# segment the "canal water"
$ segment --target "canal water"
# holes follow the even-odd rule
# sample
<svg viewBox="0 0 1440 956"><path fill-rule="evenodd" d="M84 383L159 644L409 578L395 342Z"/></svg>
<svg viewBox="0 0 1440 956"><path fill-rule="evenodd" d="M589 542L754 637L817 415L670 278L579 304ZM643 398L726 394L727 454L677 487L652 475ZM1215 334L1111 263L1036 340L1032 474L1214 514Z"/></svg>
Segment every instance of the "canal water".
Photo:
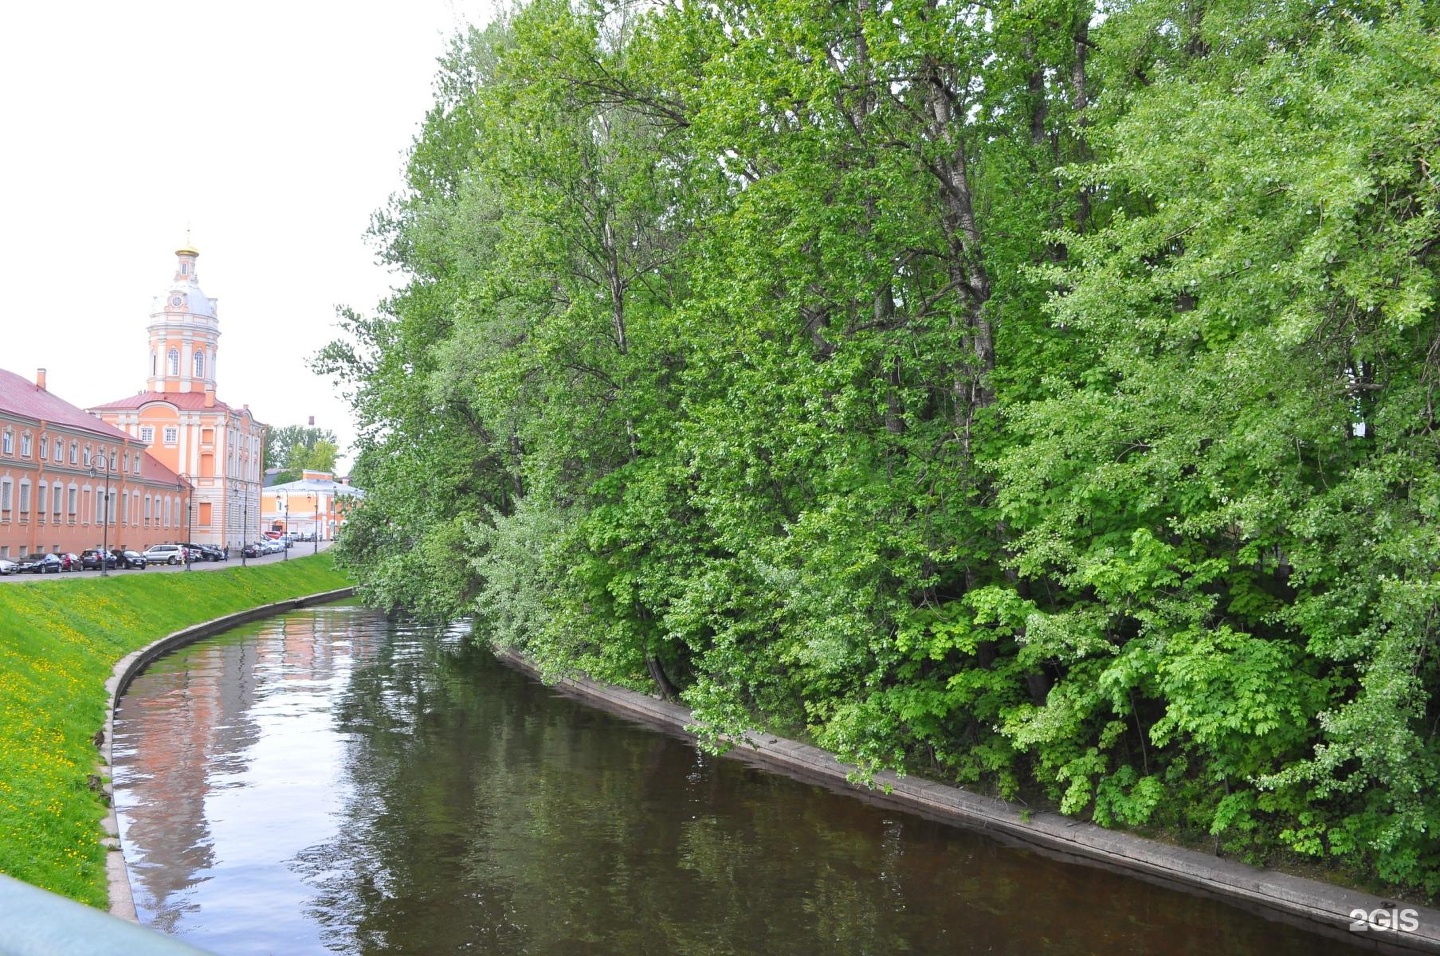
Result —
<svg viewBox="0 0 1440 956"><path fill-rule="evenodd" d="M115 721L115 800L140 921L216 953L785 954L1009 953L1014 954L1309 954L1352 951L1344 940L1322 937L1226 905L1025 850L697 750L686 742L586 707L502 666L458 629L442 632L395 622L356 606L330 606L274 618L182 650L153 664L127 691Z"/></svg>

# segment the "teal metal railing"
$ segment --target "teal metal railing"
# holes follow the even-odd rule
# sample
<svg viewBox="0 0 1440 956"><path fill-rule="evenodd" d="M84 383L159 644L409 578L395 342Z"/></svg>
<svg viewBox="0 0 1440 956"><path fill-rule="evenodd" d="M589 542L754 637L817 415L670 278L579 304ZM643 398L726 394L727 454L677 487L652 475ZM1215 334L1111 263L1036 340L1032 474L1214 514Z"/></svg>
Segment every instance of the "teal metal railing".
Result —
<svg viewBox="0 0 1440 956"><path fill-rule="evenodd" d="M190 945L4 875L0 875L0 956L196 956L205 952Z"/></svg>

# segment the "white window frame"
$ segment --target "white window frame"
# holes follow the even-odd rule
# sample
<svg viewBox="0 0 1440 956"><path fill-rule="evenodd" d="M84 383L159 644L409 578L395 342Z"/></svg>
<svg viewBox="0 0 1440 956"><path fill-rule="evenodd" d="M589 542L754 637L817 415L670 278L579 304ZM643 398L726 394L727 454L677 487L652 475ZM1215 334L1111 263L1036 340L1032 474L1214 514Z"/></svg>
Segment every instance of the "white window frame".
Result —
<svg viewBox="0 0 1440 956"><path fill-rule="evenodd" d="M31 434L27 432L22 434L21 439L21 456L25 458L31 458L33 447L33 440Z"/></svg>
<svg viewBox="0 0 1440 956"><path fill-rule="evenodd" d="M178 426L165 426L163 432L163 441L166 446L173 446L178 444Z"/></svg>

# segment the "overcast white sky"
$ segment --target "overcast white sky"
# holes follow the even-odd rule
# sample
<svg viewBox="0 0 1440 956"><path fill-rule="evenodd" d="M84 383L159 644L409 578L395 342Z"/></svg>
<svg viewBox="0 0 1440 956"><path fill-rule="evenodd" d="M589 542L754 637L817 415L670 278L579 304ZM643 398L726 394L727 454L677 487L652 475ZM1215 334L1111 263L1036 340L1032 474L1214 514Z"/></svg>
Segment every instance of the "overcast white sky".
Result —
<svg viewBox="0 0 1440 956"><path fill-rule="evenodd" d="M307 370L307 359L336 335L335 308L342 304L368 312L393 284L364 237L371 216L401 184L402 160L432 99L436 61L458 28L490 19L490 0L247 0L243 3L163 0L15 0L0 13L0 365L27 378L44 366L52 393L83 408L137 392L146 385L148 320L153 298L169 284L187 227L200 256L196 267L202 290L219 301L218 397L234 406L247 403L260 420L275 427L308 422L335 431L343 447L354 437L347 409L332 386Z"/></svg>

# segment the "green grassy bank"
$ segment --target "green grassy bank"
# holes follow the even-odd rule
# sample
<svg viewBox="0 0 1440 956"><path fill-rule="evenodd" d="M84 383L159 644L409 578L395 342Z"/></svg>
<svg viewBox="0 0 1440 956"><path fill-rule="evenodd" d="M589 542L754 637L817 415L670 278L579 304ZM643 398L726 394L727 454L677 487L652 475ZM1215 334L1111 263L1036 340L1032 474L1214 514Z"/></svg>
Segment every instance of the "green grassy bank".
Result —
<svg viewBox="0 0 1440 956"><path fill-rule="evenodd" d="M352 582L334 568L329 555L322 554L278 563L188 574L123 572L104 578L48 578L0 586L0 872L97 907L107 903L104 849L100 844L99 823L104 811L100 796L87 785L98 759L93 735L103 726L107 681L116 662L127 654L181 628L263 604L347 586Z"/></svg>

